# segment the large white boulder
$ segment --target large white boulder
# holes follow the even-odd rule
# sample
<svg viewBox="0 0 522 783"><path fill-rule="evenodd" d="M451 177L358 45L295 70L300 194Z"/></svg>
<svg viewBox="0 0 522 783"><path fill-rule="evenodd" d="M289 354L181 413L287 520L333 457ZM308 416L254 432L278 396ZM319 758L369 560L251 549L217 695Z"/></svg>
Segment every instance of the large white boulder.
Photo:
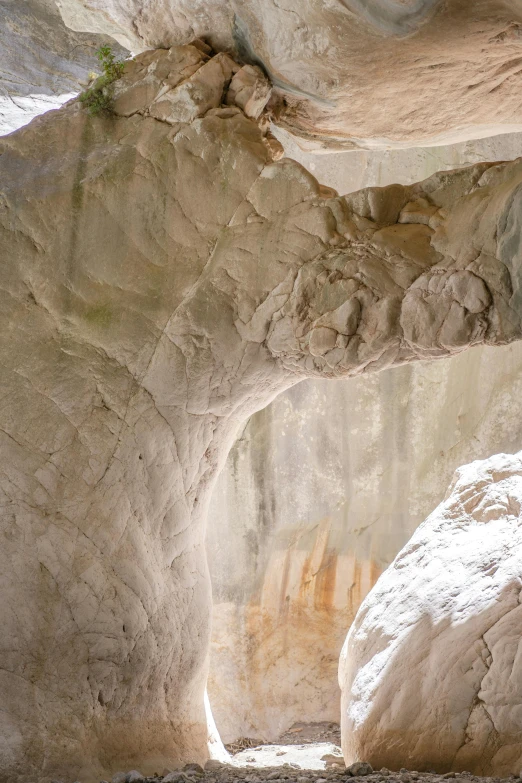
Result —
<svg viewBox="0 0 522 783"><path fill-rule="evenodd" d="M345 642L340 662L340 682L342 690L342 739L346 762L364 758L379 767L470 771L487 775L505 775L518 772L522 764L522 526L522 453L515 455L498 455L458 469L445 501L428 517L364 601Z"/></svg>

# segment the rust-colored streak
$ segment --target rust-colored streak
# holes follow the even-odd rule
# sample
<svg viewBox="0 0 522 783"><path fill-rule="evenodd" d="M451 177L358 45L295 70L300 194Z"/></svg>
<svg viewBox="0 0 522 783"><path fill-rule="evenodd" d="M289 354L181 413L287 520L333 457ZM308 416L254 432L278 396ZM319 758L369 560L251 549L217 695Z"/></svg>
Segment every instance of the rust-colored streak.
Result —
<svg viewBox="0 0 522 783"><path fill-rule="evenodd" d="M289 602L289 597L287 593L292 554L293 554L292 550L287 550L284 559L279 598L279 617L284 616L288 614Z"/></svg>
<svg viewBox="0 0 522 783"><path fill-rule="evenodd" d="M369 561L370 569L370 590L375 585L383 570L372 560Z"/></svg>
<svg viewBox="0 0 522 783"><path fill-rule="evenodd" d="M290 722L308 710L322 718L328 705L328 719L340 719L335 713L339 701L337 674L339 653L350 625L362 601L378 579L382 569L371 558L358 560L352 552L341 552L331 545L328 526L323 524L307 552L294 543L275 552L268 567L259 593L253 600L233 611L225 606L221 623L213 625L214 649L224 667L232 666L235 673L235 684L231 695L229 684L224 683L220 666L211 671L210 690L217 703L246 705L247 725L268 727L276 712L283 722Z"/></svg>
<svg viewBox="0 0 522 783"><path fill-rule="evenodd" d="M334 603L335 595L336 576L338 559L338 555L335 550L329 549L324 552L319 571L315 574L314 607L316 610L329 612L335 609Z"/></svg>
<svg viewBox="0 0 522 783"><path fill-rule="evenodd" d="M293 602L304 607L307 603L307 597L311 589L312 581L313 578L311 572L311 553L308 553L305 560L302 568L298 594Z"/></svg>
<svg viewBox="0 0 522 783"><path fill-rule="evenodd" d="M364 561L355 561L353 568L353 578L347 592L347 607L350 612L352 622L362 602L368 593L374 586L382 572L378 564L373 560L366 560Z"/></svg>
<svg viewBox="0 0 522 783"><path fill-rule="evenodd" d="M348 589L347 601L347 605L350 611L353 620L362 600L361 591L361 573L362 571L360 561L355 561L353 575L353 579L352 583Z"/></svg>

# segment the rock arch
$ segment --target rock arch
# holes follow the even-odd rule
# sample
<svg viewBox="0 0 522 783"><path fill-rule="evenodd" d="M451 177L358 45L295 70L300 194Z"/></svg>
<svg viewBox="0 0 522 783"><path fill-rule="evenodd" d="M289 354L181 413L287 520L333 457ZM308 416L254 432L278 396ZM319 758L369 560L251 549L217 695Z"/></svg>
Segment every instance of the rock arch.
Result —
<svg viewBox="0 0 522 783"><path fill-rule="evenodd" d="M4 544L0 552L2 589L0 694L1 778L14 783L33 777L45 782L62 773L86 779L139 765L144 773L207 754L207 724L204 708L211 591L203 546L208 503L214 481L242 422L283 390L309 376L342 378L420 359L442 358L479 343L503 344L521 337L519 227L522 163L484 164L435 176L418 185L371 188L344 198L323 187L294 161L283 159L261 113L270 91L262 74L198 43L144 53L129 65L115 95L114 115L90 118L78 102L40 118L0 143L0 246L2 250L1 313L0 500Z"/></svg>

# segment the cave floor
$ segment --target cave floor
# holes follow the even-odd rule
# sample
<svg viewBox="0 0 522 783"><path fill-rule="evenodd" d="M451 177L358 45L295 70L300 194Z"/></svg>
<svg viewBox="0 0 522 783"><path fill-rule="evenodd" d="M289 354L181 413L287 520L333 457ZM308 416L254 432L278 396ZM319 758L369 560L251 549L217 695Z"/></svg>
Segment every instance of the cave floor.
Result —
<svg viewBox="0 0 522 783"><path fill-rule="evenodd" d="M233 756L244 750L250 749L254 749L258 750L260 746L281 745L289 745L319 743L329 742L340 747L341 739L340 724L333 722L324 721L320 722L311 722L307 723L301 722L296 723L272 742L264 742L263 740L244 737L238 739L232 743L224 745Z"/></svg>
<svg viewBox="0 0 522 783"><path fill-rule="evenodd" d="M281 766L274 767L270 766L264 767L240 766L210 762L211 769L197 770L198 765L188 765L182 770L171 771L164 770L162 774L145 778L135 772L119 773L112 778L113 783L234 783L264 783L268 781L276 783L417 783L443 783L449 779L454 779L463 783L501 783L505 781L511 783L522 783L517 774L506 778L480 777L467 772L439 774L432 772L420 772L403 769L399 771L391 771L384 769L365 775L352 776L345 768L331 767L323 770L299 768L293 762L286 762Z"/></svg>
<svg viewBox="0 0 522 783"><path fill-rule="evenodd" d="M277 783L445 783L449 780L461 783L522 783L521 777L514 774L504 778L494 777L483 777L467 772L449 772L441 775L433 771L425 772L403 769L396 771L385 769L368 771L364 774L354 774L350 768L346 769L339 755L340 749L331 743L310 742L302 745L273 745L247 749L233 756L230 763L208 761L204 769L197 764L188 764L181 770L166 770L152 777L143 777L136 771L126 773L120 772L113 776L111 783L263 783L267 781Z"/></svg>
<svg viewBox="0 0 522 783"><path fill-rule="evenodd" d="M444 783L449 780L461 783L522 783L522 779L516 774L504 778L476 776L469 772L439 774L435 772L420 772L403 769L396 771L385 769L370 772L371 766L363 775L359 769L345 768L340 746L340 728L338 724L329 722L315 723L296 723L272 744L251 738L242 738L225 746L230 754L230 759L227 763L208 761L204 770L199 764L188 764L181 770L166 770L152 777L142 777L138 771L120 772L113 776L111 783L237 783L313 783Z"/></svg>

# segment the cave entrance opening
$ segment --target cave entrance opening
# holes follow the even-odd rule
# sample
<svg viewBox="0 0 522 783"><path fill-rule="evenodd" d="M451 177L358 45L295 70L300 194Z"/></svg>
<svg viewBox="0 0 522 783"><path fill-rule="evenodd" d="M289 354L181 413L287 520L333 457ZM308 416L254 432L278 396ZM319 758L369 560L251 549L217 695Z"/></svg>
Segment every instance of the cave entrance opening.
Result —
<svg viewBox="0 0 522 783"><path fill-rule="evenodd" d="M491 398L503 399L505 378L518 377L520 347L509 347L510 359L498 349L475 349L445 362L411 365L340 383L325 380L303 381L250 419L232 450L215 489L209 514L207 545L214 597L209 694L215 721L225 745L244 739L274 741L294 727L296 737L304 737L304 724L339 724L340 712L337 672L340 649L361 601L416 528L441 500L456 466L484 456L483 443L490 453L517 450L513 426L500 427ZM288 156L298 161L324 184L344 194L367 187L418 182L437 172L484 161L514 159L522 154L521 134L511 134L441 147L347 152L322 156L304 152L290 135L276 129ZM437 436L426 441L426 410L437 423ZM473 390L468 399L461 389Z"/></svg>
<svg viewBox="0 0 522 783"><path fill-rule="evenodd" d="M330 384L304 383L298 385L251 418L236 443L214 491L209 517L207 548L213 588L213 625L208 692L216 725L223 741L232 751L245 750L260 743L304 744L327 743L322 755L340 745L340 693L337 674L340 649L361 600L375 582L381 570L369 556L370 540L363 535L355 545L347 527L346 489L351 485L341 466L343 445L339 437L339 421L328 415L327 384L337 388L342 396L344 384ZM340 398L338 408L343 419L350 416Z"/></svg>

